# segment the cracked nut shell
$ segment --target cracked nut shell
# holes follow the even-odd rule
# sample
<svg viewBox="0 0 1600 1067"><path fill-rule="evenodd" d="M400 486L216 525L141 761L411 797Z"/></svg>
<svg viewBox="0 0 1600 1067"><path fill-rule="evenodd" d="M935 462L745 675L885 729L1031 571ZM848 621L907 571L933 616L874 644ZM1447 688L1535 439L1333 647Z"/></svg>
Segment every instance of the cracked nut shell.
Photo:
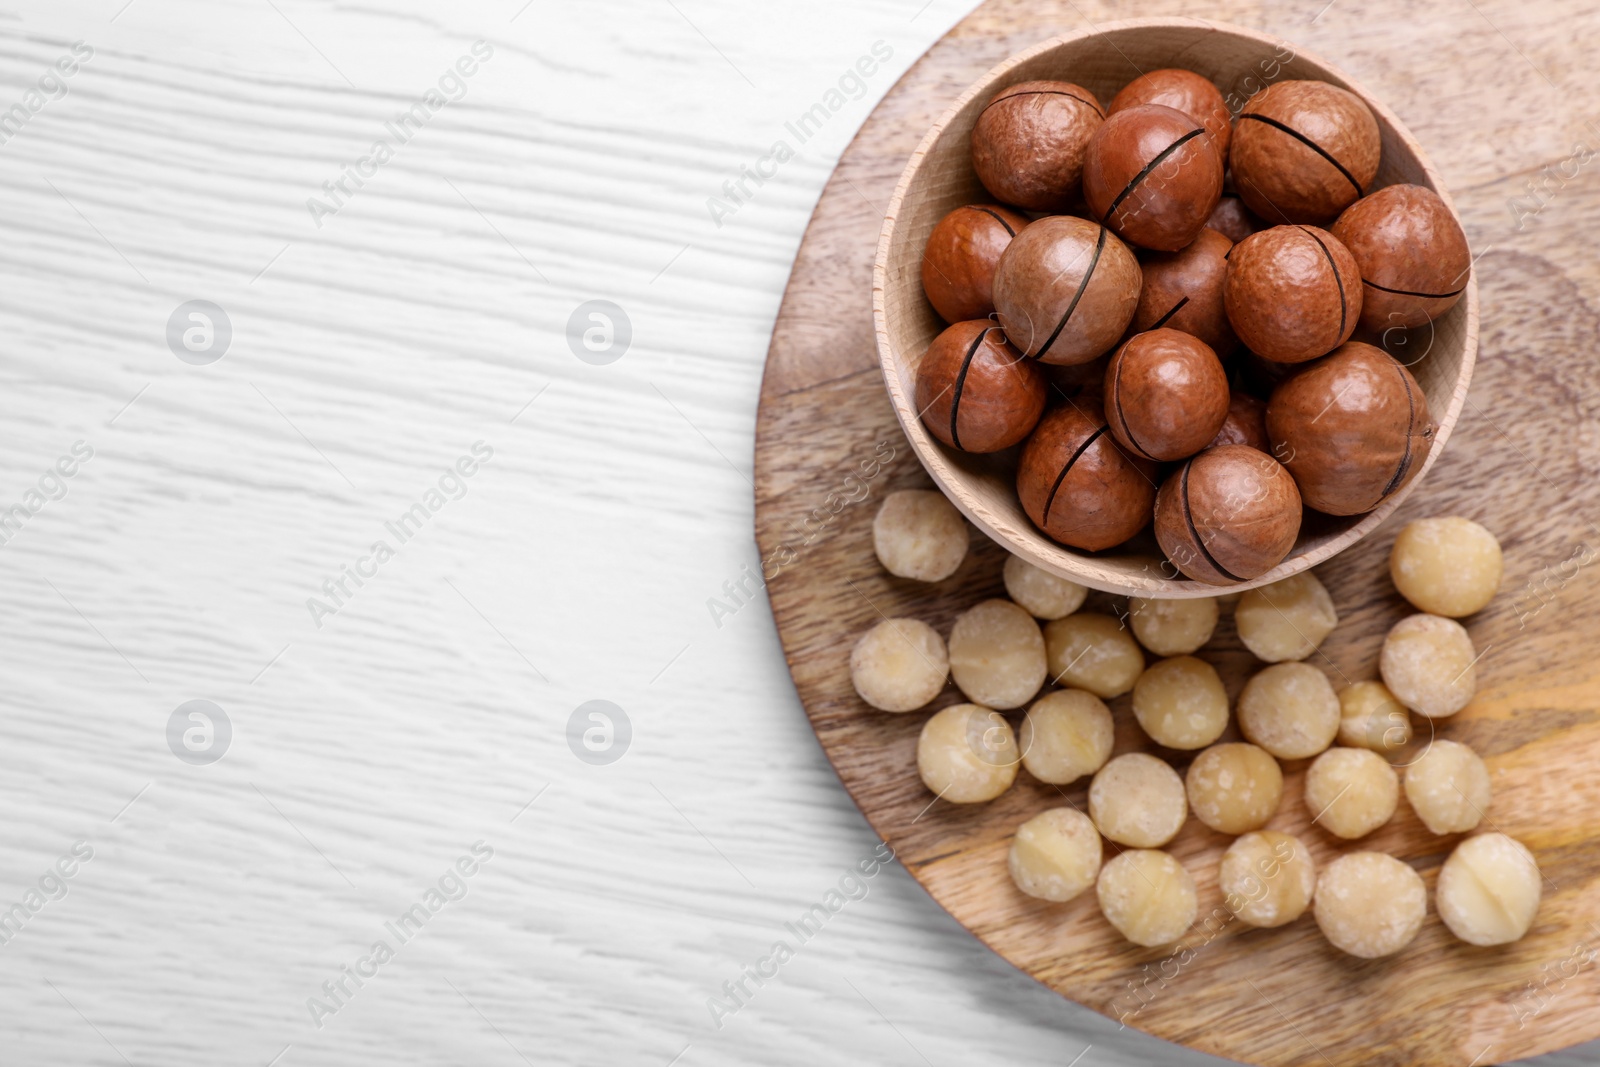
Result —
<svg viewBox="0 0 1600 1067"><path fill-rule="evenodd" d="M1186 247L1176 252L1147 254L1142 263L1143 282L1132 328L1139 332L1165 327L1191 334L1207 344L1221 357L1233 351L1238 341L1226 314L1223 289L1232 242L1220 232L1208 226Z"/></svg>
<svg viewBox="0 0 1600 1067"><path fill-rule="evenodd" d="M1229 156L1232 179L1247 207L1271 222L1320 223L1330 220L1366 193L1377 173L1381 151L1380 129L1368 106L1351 92L1324 82L1302 80L1280 82L1266 88L1245 105L1235 126Z"/></svg>
<svg viewBox="0 0 1600 1067"><path fill-rule="evenodd" d="M937 336L918 366L915 397L925 427L941 442L960 451L983 453L999 451L1023 441L1043 414L1048 386L1039 367L1007 343L1000 328L986 318L953 324Z"/></svg>
<svg viewBox="0 0 1600 1067"><path fill-rule="evenodd" d="M1047 411L1022 449L1017 476L1017 488L1021 504L1032 521L1052 539L1080 550L1095 551L1121 544L1150 522L1156 464L1126 453L1109 433L1096 399L1080 398L1077 402Z"/></svg>
<svg viewBox="0 0 1600 1067"><path fill-rule="evenodd" d="M1205 127L1187 115L1164 105L1144 104L1111 114L1090 139L1083 171L1083 196L1093 215L1126 240L1143 247L1165 251L1182 250L1204 228L1222 193L1223 162L1206 138Z"/></svg>
<svg viewBox="0 0 1600 1067"><path fill-rule="evenodd" d="M1354 515L1368 512L1407 484L1422 468L1432 445L1435 428L1429 417L1427 398L1408 370L1384 351L1362 342L1349 342L1321 360L1304 367L1276 387L1267 406L1267 429L1275 451L1292 475L1307 506L1332 515Z"/></svg>
<svg viewBox="0 0 1600 1067"><path fill-rule="evenodd" d="M1092 92L1065 81L1032 81L1015 84L994 95L977 119L971 138L972 161L979 180L997 199L1032 211L1057 211L1073 205L1079 194L1087 144L1104 120L1104 113Z"/></svg>
<svg viewBox="0 0 1600 1067"><path fill-rule="evenodd" d="M1221 92L1210 80L1190 70L1170 68L1148 72L1135 79L1116 94L1107 110L1108 115L1140 105L1162 105L1177 110L1205 128L1205 137L1222 160L1226 160L1232 132L1232 116Z"/></svg>
<svg viewBox="0 0 1600 1067"><path fill-rule="evenodd" d="M1417 327L1434 319L1458 303L1465 290L1472 263L1470 248L1455 216L1436 193L1422 186L1405 184L1386 187L1356 202L1343 212L1330 231L1350 250L1363 280L1362 324L1374 330Z"/></svg>
<svg viewBox="0 0 1600 1067"><path fill-rule="evenodd" d="M968 205L951 210L934 228L925 247L921 270L923 288L935 310L949 323L985 318L994 310L992 294L993 275L1001 255L1016 234L1028 225L1029 220L1024 216L998 205Z"/></svg>
<svg viewBox="0 0 1600 1067"><path fill-rule="evenodd" d="M1300 494L1288 472L1273 457L1244 445L1226 445L1204 450L1168 477L1157 496L1154 511L1156 537L1167 557L1186 577L1212 585L1226 585L1259 577L1281 562L1293 547L1300 528L1302 509Z"/></svg>
<svg viewBox="0 0 1600 1067"><path fill-rule="evenodd" d="M994 277L993 292L998 318L1010 342L1027 355L1049 364L1075 365L1089 362L1111 349L1124 334L1137 308L1142 279L1137 259L1124 243L1102 226L1072 216L1053 216L1036 221L1014 239L1001 257Z"/></svg>
<svg viewBox="0 0 1600 1067"><path fill-rule="evenodd" d="M1362 289L1358 268L1349 250L1327 231L1305 226L1277 226L1250 236L1232 248L1224 283L1224 301L1228 318L1240 340L1257 355L1277 363L1300 363L1328 353L1350 338L1362 311Z"/></svg>
<svg viewBox="0 0 1600 1067"><path fill-rule="evenodd" d="M1109 363L1104 381L1104 404L1110 432L1126 450L1148 459L1166 461L1185 458L1202 450L1220 430L1228 414L1230 397L1226 372L1210 347L1193 335L1165 328L1135 335L1118 350Z"/></svg>

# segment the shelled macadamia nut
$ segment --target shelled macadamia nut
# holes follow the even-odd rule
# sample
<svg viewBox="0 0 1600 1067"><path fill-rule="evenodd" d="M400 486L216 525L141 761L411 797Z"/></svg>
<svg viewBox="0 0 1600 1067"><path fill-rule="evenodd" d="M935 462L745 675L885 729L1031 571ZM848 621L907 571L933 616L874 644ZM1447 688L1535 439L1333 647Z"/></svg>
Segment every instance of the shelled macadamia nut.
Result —
<svg viewBox="0 0 1600 1067"><path fill-rule="evenodd" d="M950 668L945 642L932 627L922 621L906 618L883 620L862 635L853 648L850 661L851 678L857 693L870 705L883 711L906 712L923 707L943 689Z"/></svg>
<svg viewBox="0 0 1600 1067"><path fill-rule="evenodd" d="M975 605L956 619L951 632L948 648L951 673L958 687L971 700L989 708L1008 709L1022 706L1037 693L1046 676L1046 647L1037 622L1027 612L1009 601L994 598Z"/></svg>
<svg viewBox="0 0 1600 1067"><path fill-rule="evenodd" d="M1400 787L1395 771L1383 757L1368 749L1339 747L1327 750L1315 759L1306 773L1304 784L1306 806L1313 814L1313 821L1340 838L1353 839L1363 837L1389 822L1397 807Z"/></svg>
<svg viewBox="0 0 1600 1067"><path fill-rule="evenodd" d="M1010 555L1003 568L1003 577L1006 590L1012 600L1039 619L1050 620L1061 618L1076 611L1082 606L1087 594L1086 587L1057 576L1030 563L1018 556Z"/></svg>
<svg viewBox="0 0 1600 1067"><path fill-rule="evenodd" d="M1027 217L997 204L978 204L958 207L943 217L930 234L923 256L921 274L924 290L935 310L949 323L987 318L994 310L992 291L993 275L1001 255L1014 237L1029 224Z"/></svg>
<svg viewBox="0 0 1600 1067"><path fill-rule="evenodd" d="M1316 886L1315 864L1305 844L1291 834L1274 831L1257 831L1240 836L1229 846L1221 861L1218 880L1225 904L1239 918L1252 926L1268 928L1284 925L1299 918L1311 904Z"/></svg>
<svg viewBox="0 0 1600 1067"><path fill-rule="evenodd" d="M1207 748L1191 763L1185 778L1186 790L1190 806L1199 820L1212 829L1229 834L1242 834L1264 826L1279 810L1283 787L1281 768L1270 754L1255 745L1246 743L1223 743Z"/></svg>
<svg viewBox="0 0 1600 1067"><path fill-rule="evenodd" d="M1368 851L1344 854L1324 868L1317 881L1313 914L1327 940L1341 951L1367 960L1397 953L1414 939L1426 915L1426 889L1420 876L1410 866L1389 855Z"/></svg>
<svg viewBox="0 0 1600 1067"><path fill-rule="evenodd" d="M1337 734L1340 722L1340 703L1326 676L1316 668L1305 663L1289 662L1269 666L1249 679L1239 697L1237 715L1241 731L1247 739L1280 759L1300 759L1317 755L1329 747Z"/></svg>
<svg viewBox="0 0 1600 1067"><path fill-rule="evenodd" d="M1426 614L1416 614L1400 620L1388 632L1381 649L1379 669L1385 685L1400 702L1413 711L1430 718L1444 717L1456 713L1470 702L1476 690L1476 653L1466 629L1453 620Z"/></svg>
<svg viewBox="0 0 1600 1067"><path fill-rule="evenodd" d="M1170 765L1158 758L1142 753L1128 753L1110 760L1094 776L1088 794L1090 816L1103 835L1114 842L1136 848L1157 848L1172 840L1182 827L1187 815L1187 801L1183 782Z"/></svg>
<svg viewBox="0 0 1600 1067"><path fill-rule="evenodd" d="M874 548L881 563L894 576L927 582L941 581L955 572L967 554L969 538L966 522L959 512L940 492L922 490L901 490L887 494L873 521Z"/></svg>
<svg viewBox="0 0 1600 1067"><path fill-rule="evenodd" d="M1126 851L1115 857L1102 868L1097 885L1097 894L1101 910L1109 922L1129 941L1146 948L1169 944L1183 936L1194 922L1198 908L1198 894L1192 877L1176 858L1162 851L1138 849Z"/></svg>
<svg viewBox="0 0 1600 1067"><path fill-rule="evenodd" d="M1491 782L1487 768L1482 759L1467 745L1436 738L1417 760L1406 767L1403 783L1407 801L1427 828L1436 835L1464 832L1477 828L1491 804Z"/></svg>
<svg viewBox="0 0 1600 1067"><path fill-rule="evenodd" d="M1011 343L1026 354L1048 364L1069 366L1087 363L1111 349L1123 335L1136 310L1143 278L1134 252L1104 226L1073 216L1055 215L1037 220L1011 242L996 268L993 293L998 319Z"/></svg>
<svg viewBox="0 0 1600 1067"><path fill-rule="evenodd" d="M1153 516L1157 541L1173 565L1187 577L1212 585L1227 585L1260 577L1282 561L1293 547L1300 531L1302 512L1300 493L1288 471L1273 457L1243 445L1225 445L1207 448L1167 477L1156 496Z"/></svg>
<svg viewBox="0 0 1600 1067"><path fill-rule="evenodd" d="M956 803L980 803L990 801L1005 792L1015 780L1020 757L1012 726L998 712L972 704L958 704L943 709L928 719L920 733L917 749L918 771L925 785L942 799Z"/></svg>
<svg viewBox="0 0 1600 1067"><path fill-rule="evenodd" d="M1201 339L1175 329L1161 328L1135 335L1119 348L1107 366L1103 388L1104 408L1110 432L1125 449L1147 459L1167 461L1184 458L1205 449L1226 420L1230 398L1227 375L1214 351Z"/></svg>
<svg viewBox="0 0 1600 1067"><path fill-rule="evenodd" d="M1159 745L1182 750L1199 749L1215 741L1227 727L1229 719L1229 702L1227 693L1215 668L1196 657L1185 655L1161 660L1144 671L1135 683L1132 695L1132 709L1137 720L1147 735Z"/></svg>
<svg viewBox="0 0 1600 1067"><path fill-rule="evenodd" d="M1072 205L1079 192L1087 142L1103 122L1104 112L1092 93L1077 85L1062 81L1026 81L1003 89L987 103L977 119L971 137L972 163L979 179L992 195L1006 203L1034 211L1060 211Z"/></svg>
<svg viewBox="0 0 1600 1067"><path fill-rule="evenodd" d="M1338 618L1332 599L1325 587L1313 573L1306 571L1269 585L1245 591L1235 611L1235 620L1241 642L1258 658L1269 663L1303 660L1312 653L1335 628Z"/></svg>
<svg viewBox="0 0 1600 1067"><path fill-rule="evenodd" d="M1329 220L1366 193L1377 174L1381 153L1380 131L1369 107L1355 94L1325 82L1310 80L1286 80L1269 86L1249 100L1238 117L1228 157L1233 179L1244 202L1262 218L1288 222L1321 222Z"/></svg>
<svg viewBox="0 0 1600 1067"><path fill-rule="evenodd" d="M1446 860L1440 872L1435 892L1436 906L1441 918L1456 937L1470 944L1482 946L1505 944L1519 940L1530 928L1538 910L1542 894L1542 878L1534 856L1523 844L1501 833L1488 833L1463 840Z"/></svg>
<svg viewBox="0 0 1600 1067"><path fill-rule="evenodd" d="M1008 867L1013 880L1019 889L1030 896L1057 903L1071 900L1096 883L1101 867L1102 847L1100 836L1089 817L1074 808L1063 807L1048 810L1026 821L1018 828L1008 854Z"/></svg>
<svg viewBox="0 0 1600 1067"><path fill-rule="evenodd" d="M1134 636L1146 649L1159 656L1185 655L1195 652L1210 640L1218 620L1219 612L1216 598L1204 597L1176 600L1132 597L1129 606L1129 624Z"/></svg>
<svg viewBox="0 0 1600 1067"><path fill-rule="evenodd" d="M990 453L1010 448L1028 437L1045 409L1048 386L1037 362L1029 360L1007 342L1002 329L987 319L959 322L945 329L933 340L918 366L914 398L925 429L943 444L964 452Z"/></svg>
<svg viewBox="0 0 1600 1067"><path fill-rule="evenodd" d="M1126 452L1108 431L1098 397L1082 397L1046 412L1022 448L1017 471L1017 497L1028 517L1053 540L1093 552L1121 544L1149 524L1155 493L1156 464Z"/></svg>
<svg viewBox="0 0 1600 1067"><path fill-rule="evenodd" d="M1144 657L1133 637L1117 618L1097 613L1079 612L1045 624L1044 632L1050 679L1058 685L1082 689L1104 699L1116 697L1131 690L1144 668Z"/></svg>
<svg viewBox="0 0 1600 1067"><path fill-rule="evenodd" d="M1114 725L1110 711L1098 697L1082 690L1064 689L1047 693L1031 706L1019 730L1023 765L1034 777L1048 784L1065 785L1098 771L1110 757L1114 738Z"/></svg>
<svg viewBox="0 0 1600 1067"><path fill-rule="evenodd" d="M1473 614L1486 606L1498 590L1504 570L1501 546L1493 534L1477 522L1461 517L1441 517L1413 520L1398 534L1389 558L1390 574L1398 592L1420 610L1434 615L1457 618Z"/></svg>
<svg viewBox="0 0 1600 1067"><path fill-rule="evenodd" d="M1393 759L1409 742L1414 734L1408 710L1399 703L1380 681L1361 681L1340 690L1341 720L1337 739L1341 745L1364 748Z"/></svg>

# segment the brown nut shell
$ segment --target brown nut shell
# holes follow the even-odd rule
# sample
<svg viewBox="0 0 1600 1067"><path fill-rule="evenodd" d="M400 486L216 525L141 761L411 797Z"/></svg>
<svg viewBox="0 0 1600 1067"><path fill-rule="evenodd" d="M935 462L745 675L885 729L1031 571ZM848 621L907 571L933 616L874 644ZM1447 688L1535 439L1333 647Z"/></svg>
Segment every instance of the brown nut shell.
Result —
<svg viewBox="0 0 1600 1067"><path fill-rule="evenodd" d="M1423 186L1403 184L1384 187L1347 208L1330 230L1348 248L1360 271L1364 293L1361 323L1373 330L1417 327L1438 317L1462 299L1473 262L1467 240L1455 216L1437 194Z"/></svg>
<svg viewBox="0 0 1600 1067"><path fill-rule="evenodd" d="M996 452L1019 443L1031 432L1044 410L1048 388L1040 368L1007 343L1000 328L988 319L953 324L935 338L919 364L915 391L918 410L926 429L947 446L973 453Z"/></svg>
<svg viewBox="0 0 1600 1067"><path fill-rule="evenodd" d="M959 207L947 214L934 228L925 247L921 270L923 288L935 310L949 323L985 318L993 312L992 284L994 272L1000 257L1015 235L1029 224L1025 216L1000 206L986 204Z"/></svg>
<svg viewBox="0 0 1600 1067"><path fill-rule="evenodd" d="M1267 454L1243 445L1224 445L1201 452L1168 477L1157 496L1154 511L1156 537L1169 560L1187 577L1212 585L1226 585L1259 577L1283 560L1293 547L1301 525L1302 503L1294 481L1284 467Z"/></svg>
<svg viewBox="0 0 1600 1067"><path fill-rule="evenodd" d="M1218 202L1206 224L1208 228L1218 231L1235 243L1266 227L1264 223L1250 211L1239 197L1225 195Z"/></svg>
<svg viewBox="0 0 1600 1067"><path fill-rule="evenodd" d="M1380 131L1369 107L1351 92L1324 82L1301 80L1275 83L1251 99L1239 114L1228 158L1232 177L1242 199L1253 212L1274 223L1326 223L1366 193L1376 175L1381 155Z"/></svg>
<svg viewBox="0 0 1600 1067"><path fill-rule="evenodd" d="M1239 339L1257 355L1277 363L1297 363L1323 356L1349 339L1360 317L1363 297L1358 268L1348 249L1327 231L1307 226L1277 226L1250 236L1232 249L1224 282L1224 302L1228 317Z"/></svg>
<svg viewBox="0 0 1600 1067"><path fill-rule="evenodd" d="M1426 396L1408 370L1381 349L1359 342L1349 342L1320 361L1305 366L1275 388L1267 407L1267 429L1275 451L1295 478L1306 506L1333 515L1353 515L1368 512L1407 483L1420 471L1431 449L1435 428L1430 420Z"/></svg>
<svg viewBox="0 0 1600 1067"><path fill-rule="evenodd" d="M1065 81L1030 81L1011 86L994 95L977 119L971 138L972 160L977 176L987 190L1001 201L1034 211L1057 211L1073 205L1079 194L1087 143L1103 121L1104 113L1092 92Z"/></svg>
<svg viewBox="0 0 1600 1067"><path fill-rule="evenodd" d="M1052 216L1036 221L1014 239L1001 258L995 273L993 292L998 317L1011 343L1027 355L1051 364L1070 365L1086 363L1109 351L1125 333L1137 307L1142 277L1137 259L1124 243L1102 226L1072 216Z"/></svg>
<svg viewBox="0 0 1600 1067"><path fill-rule="evenodd" d="M1188 245L1205 226L1220 197L1223 180L1223 162L1206 138L1205 127L1181 112L1158 104L1137 105L1109 116L1089 141L1083 172L1083 196L1093 215L1122 237L1141 247L1174 252Z"/></svg>
<svg viewBox="0 0 1600 1067"><path fill-rule="evenodd" d="M1110 435L1095 398L1082 399L1047 412L1023 447L1017 473L1017 489L1022 506L1033 522L1051 538L1070 547L1093 551L1114 547L1132 537L1150 521L1156 469L1154 463L1127 454Z"/></svg>
<svg viewBox="0 0 1600 1067"><path fill-rule="evenodd" d="M1197 337L1222 357L1237 347L1237 338L1226 315L1223 289L1232 242L1218 230L1207 227L1185 248L1174 253L1147 253L1142 262L1143 285L1131 328L1141 332L1163 327L1182 331Z"/></svg>
<svg viewBox="0 0 1600 1067"><path fill-rule="evenodd" d="M1245 445L1270 454L1271 446L1265 420L1266 406L1265 402L1247 393L1233 391L1230 397L1228 413L1221 428L1210 443L1212 447L1227 444Z"/></svg>
<svg viewBox="0 0 1600 1067"><path fill-rule="evenodd" d="M1205 135L1221 159L1226 160L1232 132L1232 116L1221 92L1209 79L1192 71L1174 68L1149 71L1135 79L1116 94L1107 110L1108 115L1137 106L1151 104L1162 105L1177 110L1205 128Z"/></svg>
<svg viewBox="0 0 1600 1067"><path fill-rule="evenodd" d="M1108 365L1104 385L1104 404L1110 432L1126 450L1148 459L1166 461L1186 458L1204 449L1224 424L1230 406L1227 375L1212 349L1196 337L1176 330L1163 328L1135 335L1119 349Z"/></svg>

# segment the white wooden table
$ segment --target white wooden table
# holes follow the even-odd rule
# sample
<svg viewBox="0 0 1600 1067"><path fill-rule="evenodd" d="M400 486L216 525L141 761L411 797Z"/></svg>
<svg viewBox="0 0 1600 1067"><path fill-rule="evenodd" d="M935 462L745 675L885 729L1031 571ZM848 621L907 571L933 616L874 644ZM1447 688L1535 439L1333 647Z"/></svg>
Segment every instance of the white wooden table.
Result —
<svg viewBox="0 0 1600 1067"><path fill-rule="evenodd" d="M1059 999L990 956L893 865L844 887L854 893L809 941L787 930L879 845L828 769L793 695L764 601L726 592L755 563L749 482L755 397L770 327L804 223L835 158L877 98L970 4L964 0L837 0L779 5L700 0L322 4L299 0L64 0L0 14L0 129L5 238L0 244L0 509L19 508L0 532L3 739L0 751L0 1062L8 1064L589 1064L1201 1062ZM873 75L844 81L842 106L802 145L786 130L881 41ZM568 317L594 299L623 309L592 353ZM744 977L780 938L796 948L771 980ZM580 704L611 701L611 745ZM1337 7L1318 23L1320 49L1340 33ZM175 710L196 699L222 710L194 720ZM210 328L181 306L211 301ZM1547 1062L1594 1062L1594 1048Z"/></svg>

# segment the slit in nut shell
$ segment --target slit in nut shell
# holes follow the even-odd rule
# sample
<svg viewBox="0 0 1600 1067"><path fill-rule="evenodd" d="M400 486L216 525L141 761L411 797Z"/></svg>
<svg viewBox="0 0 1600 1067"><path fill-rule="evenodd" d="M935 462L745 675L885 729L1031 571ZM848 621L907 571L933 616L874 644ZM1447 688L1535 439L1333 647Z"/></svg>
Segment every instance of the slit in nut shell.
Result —
<svg viewBox="0 0 1600 1067"><path fill-rule="evenodd" d="M1062 544L1089 551L1107 549L1128 540L1149 522L1155 493L1155 463L1126 453L1109 433L1096 399L1084 398L1045 413L1023 447L1016 476L1020 502L1031 520L1047 535Z"/></svg>
<svg viewBox="0 0 1600 1067"><path fill-rule="evenodd" d="M1227 445L1207 449L1171 474L1156 497L1154 512L1156 538L1170 561L1188 578L1214 585L1226 585L1259 577L1281 562L1294 546L1301 525L1301 496L1288 472L1273 457L1243 445Z"/></svg>
<svg viewBox="0 0 1600 1067"><path fill-rule="evenodd" d="M1278 363L1301 363L1325 355L1349 339L1360 319L1363 293L1358 267L1349 250L1329 232L1309 226L1277 226L1248 237L1232 248L1224 283L1224 302L1229 321L1240 340L1262 359Z"/></svg>
<svg viewBox="0 0 1600 1067"><path fill-rule="evenodd" d="M1010 343L1027 355L1048 364L1070 366L1090 362L1111 349L1124 334L1137 308L1142 279L1138 261L1125 244L1102 225L1071 216L1053 216L1036 221L1010 243L996 268L993 291L997 315Z"/></svg>
<svg viewBox="0 0 1600 1067"><path fill-rule="evenodd" d="M1015 446L1031 432L1045 408L1047 385L1039 367L1006 342L1003 332L989 320L981 319L953 324L936 337L918 365L915 396L923 424L933 436L949 447L972 453L991 453Z"/></svg>
<svg viewBox="0 0 1600 1067"><path fill-rule="evenodd" d="M1083 196L1094 217L1134 245L1162 251L1176 251L1190 244L1206 225L1221 196L1224 166L1204 126L1178 110L1158 104L1143 104L1111 114L1088 142L1083 173Z"/></svg>
<svg viewBox="0 0 1600 1067"><path fill-rule="evenodd" d="M1382 151L1378 124L1366 104L1351 92L1321 81L1295 80L1273 84L1247 102L1235 126L1229 156L1232 177L1242 199L1258 215L1273 222L1314 223L1329 221L1367 192L1376 176Z"/></svg>

